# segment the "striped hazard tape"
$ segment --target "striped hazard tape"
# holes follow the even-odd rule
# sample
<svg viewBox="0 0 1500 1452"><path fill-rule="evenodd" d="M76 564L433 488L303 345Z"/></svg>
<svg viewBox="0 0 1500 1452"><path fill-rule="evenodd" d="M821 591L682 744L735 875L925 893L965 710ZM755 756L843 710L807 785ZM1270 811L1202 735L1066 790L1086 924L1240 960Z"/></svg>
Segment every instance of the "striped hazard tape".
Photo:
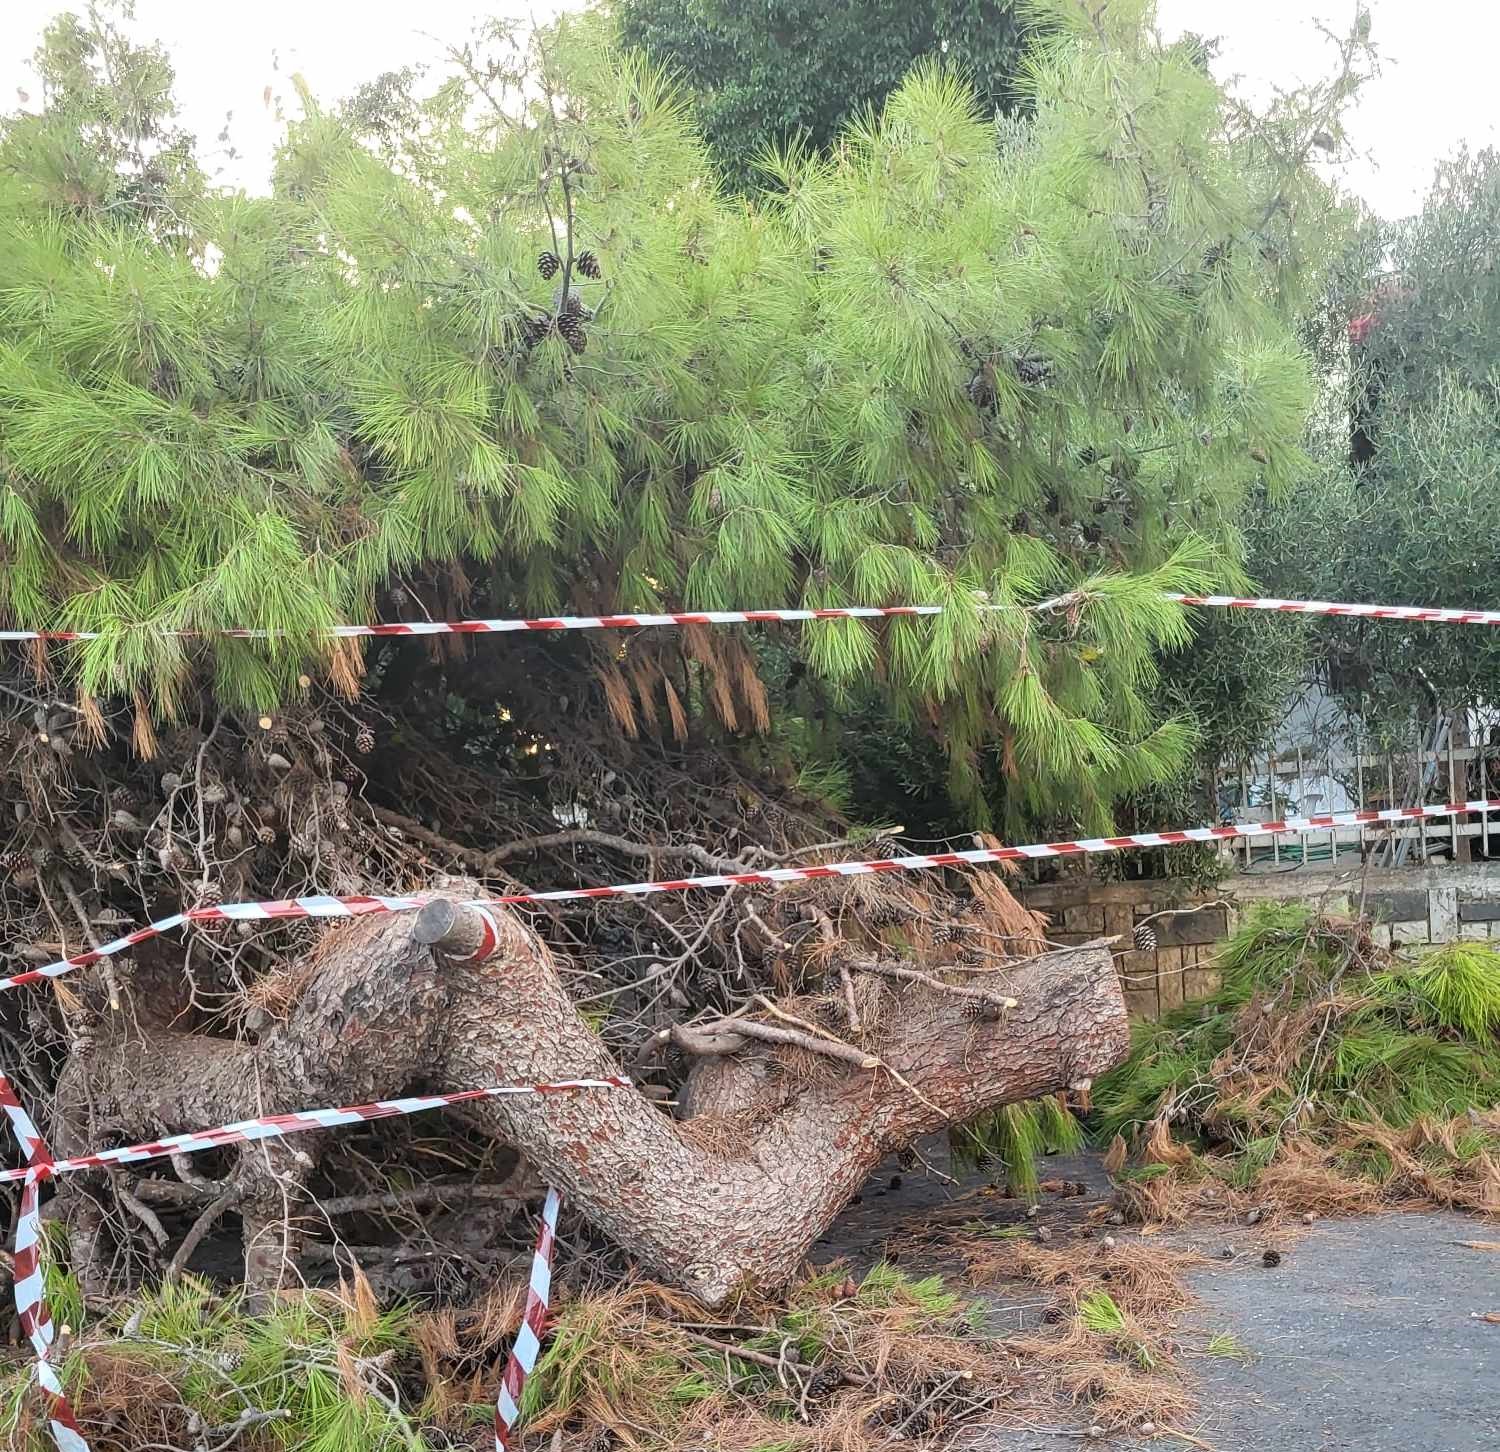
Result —
<svg viewBox="0 0 1500 1452"><path fill-rule="evenodd" d="M448 621L422 621L335 625L316 633L324 638L392 638L466 634L535 633L753 623L792 623L828 620L931 616L945 613L942 605L902 605L882 607L791 608L524 618L479 618ZM102 638L104 632L0 630L0 641L28 641L75 642ZM267 639L279 633L263 629L229 628L209 631L165 630L154 633L181 638Z"/></svg>
<svg viewBox="0 0 1500 1452"><path fill-rule="evenodd" d="M520 1404L525 1382L534 1369L546 1326L550 1301L552 1266L561 1196L556 1189L548 1188L531 1263L524 1312L507 1363L497 1398L494 1428L496 1452L510 1452L513 1431L520 1417Z"/></svg>
<svg viewBox="0 0 1500 1452"><path fill-rule="evenodd" d="M1163 598L1191 607L1244 610L1402 621L1431 624L1500 625L1500 610L1476 610L1284 599L1269 597L1199 596L1165 593Z"/></svg>
<svg viewBox="0 0 1500 1452"><path fill-rule="evenodd" d="M44 1292L44 1277L41 1261L42 1235L39 1183L53 1172L54 1162L39 1131L4 1074L0 1072L0 1101L27 1162L25 1170L7 1173L6 1179L20 1177L23 1181L16 1223L16 1239L12 1274L17 1317L35 1352L35 1377L47 1401L48 1425L59 1452L89 1452L89 1445L83 1436L50 1357L55 1343L54 1329Z"/></svg>
<svg viewBox="0 0 1500 1452"><path fill-rule="evenodd" d="M197 1153L233 1145L419 1113L453 1105L514 1096L562 1094L590 1090L629 1087L629 1081L619 1076L555 1081L548 1083L495 1086L449 1093L385 1100L339 1108L328 1108L265 1116L125 1147L106 1149L83 1155L48 1161L48 1174L54 1176L116 1165L141 1163L180 1154ZM24 1169L0 1170L0 1183L24 1179L30 1172Z"/></svg>
<svg viewBox="0 0 1500 1452"><path fill-rule="evenodd" d="M709 875L687 878L501 895L473 905L522 905L744 886L769 885L837 877L936 869L999 862L1107 853L1246 837L1292 835L1350 827L1500 811L1500 798L1296 817L1265 822L1228 824L1125 835ZM360 895L347 897L313 896L284 900L228 904L193 909L156 921L100 947L0 980L0 991L36 983L97 962L191 922L248 922L409 912L423 906L419 898Z"/></svg>
<svg viewBox="0 0 1500 1452"><path fill-rule="evenodd" d="M942 615L947 606L915 605L759 609L522 618L476 618L445 621L418 621L333 625L313 634L332 639L385 638L604 630L879 619ZM1215 595L1197 596L1163 591L1163 599L1194 608L1246 610L1402 621L1432 624L1500 625L1500 611ZM251 627L201 630L161 629L151 633L185 639L271 639L284 633ZM0 641L80 642L104 638L104 631L0 630ZM1043 612L1089 601L1087 591L1078 591L1031 606L979 603L978 608L985 611L1020 610Z"/></svg>

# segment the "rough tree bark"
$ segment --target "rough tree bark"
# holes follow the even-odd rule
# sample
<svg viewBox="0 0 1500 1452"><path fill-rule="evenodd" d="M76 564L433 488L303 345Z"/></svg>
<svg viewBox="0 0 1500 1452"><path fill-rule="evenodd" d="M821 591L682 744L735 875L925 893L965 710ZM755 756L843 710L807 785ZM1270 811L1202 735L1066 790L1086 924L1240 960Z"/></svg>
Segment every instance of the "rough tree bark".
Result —
<svg viewBox="0 0 1500 1452"><path fill-rule="evenodd" d="M793 1276L807 1251L884 1155L922 1135L996 1106L1086 1084L1122 1058L1129 1040L1121 992L1107 947L1100 944L1024 960L983 981L1016 1001L1013 1008L977 1013L971 999L853 968L865 1028L855 1041L880 1067L866 1068L752 1040L733 1053L713 1052L695 1062L683 1099L685 1119L674 1118L637 1092L618 1090L489 1102L474 1107L496 1136L513 1145L597 1227L631 1253L649 1273L715 1304L745 1279L772 1287ZM288 1018L252 1046L131 1025L129 1013L65 1069L58 1095L58 1151L77 1153L115 1134L133 1137L179 1131L246 1116L430 1090L613 1074L620 1069L572 1005L547 949L518 916L500 907L486 910L498 929L486 953L483 918L456 897L438 897L414 916L368 918L327 932L310 960L307 985ZM246 1147L240 1168L248 1282L262 1291L276 1284L295 1258L307 1178L326 1137L313 1133L281 1145ZM74 1191L73 1226L85 1240L98 1229ZM717 1026L712 1051L736 1046L733 1020Z"/></svg>

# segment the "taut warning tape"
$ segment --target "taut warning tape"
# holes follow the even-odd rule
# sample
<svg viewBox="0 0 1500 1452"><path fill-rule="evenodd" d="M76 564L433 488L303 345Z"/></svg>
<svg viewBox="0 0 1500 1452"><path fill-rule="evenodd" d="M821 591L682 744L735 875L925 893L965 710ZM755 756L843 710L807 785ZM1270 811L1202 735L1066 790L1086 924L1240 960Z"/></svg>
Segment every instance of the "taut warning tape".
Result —
<svg viewBox="0 0 1500 1452"><path fill-rule="evenodd" d="M946 612L945 605L917 605L792 608L520 618L477 618L446 621L419 621L334 625L312 633L324 639L388 638L646 628L936 616ZM1500 625L1500 610L1477 610L1219 595L1197 596L1163 591L1161 598L1184 606L1406 621L1433 624ZM259 640L284 637L287 633L250 627L200 630L161 629L151 633L175 638ZM0 641L69 643L103 638L104 631L0 630ZM1087 605L1087 591L1079 591L1031 606L979 604L980 611L1054 611L1066 604Z"/></svg>
<svg viewBox="0 0 1500 1452"><path fill-rule="evenodd" d="M517 1096L561 1094L587 1090L629 1087L629 1081L618 1076L557 1081L548 1083L495 1086L443 1094L399 1098L339 1108L324 1108L256 1118L207 1129L167 1136L159 1140L46 1162L49 1176L54 1176L122 1164L134 1164L181 1154L197 1153L232 1145L418 1113L463 1103ZM31 1171L24 1169L0 1170L0 1183L23 1180Z"/></svg>
<svg viewBox="0 0 1500 1452"><path fill-rule="evenodd" d="M769 885L837 877L922 870L1031 859L1107 853L1244 837L1291 835L1349 827L1500 811L1500 798L1470 801L1339 813L1096 838L938 853L601 886L502 895L477 902L473 906L534 904L741 886ZM0 990L36 983L97 962L191 922L245 922L410 912L423 906L421 898L368 896L313 896L284 900L215 905L175 914L91 950L0 980Z"/></svg>

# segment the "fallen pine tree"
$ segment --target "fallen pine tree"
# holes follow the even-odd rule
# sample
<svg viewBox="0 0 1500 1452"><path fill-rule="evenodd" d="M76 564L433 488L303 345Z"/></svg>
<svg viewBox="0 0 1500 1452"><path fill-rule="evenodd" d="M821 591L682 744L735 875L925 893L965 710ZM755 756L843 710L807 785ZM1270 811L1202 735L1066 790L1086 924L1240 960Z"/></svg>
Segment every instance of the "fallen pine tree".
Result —
<svg viewBox="0 0 1500 1452"><path fill-rule="evenodd" d="M320 894L432 893L425 912L325 931L305 922L206 922L0 999L0 1061L57 1154L268 1113L609 1068L629 1090L483 1108L65 1179L46 1208L68 1232L51 1250L94 1310L199 1269L269 1305L289 1283L365 1275L382 1296L444 1305L481 1295L501 1274L544 1178L558 1182L601 1235L588 1248L617 1277L634 1261L706 1303L795 1280L802 1252L882 1154L949 1126L1016 1159L1036 1137L1021 1103L1089 1082L1125 1050L1120 992L1103 948L1052 954L996 873L829 879L792 890L589 901L501 915L501 951L465 964L474 918L457 900L886 854L910 800L927 804L916 837L1065 821L1103 831L1122 795L1182 770L1193 736L1157 692L1159 653L1189 633L1164 591L1200 592L1236 578L1235 508L1250 489L1294 478L1311 389L1290 320L1323 264L1336 201L1306 160L1352 94L1364 49L1351 40L1338 81L1283 99L1268 122L1226 100L1192 46L1161 47L1139 8L1050 3L1029 121L998 131L952 74L923 68L837 157L787 156L777 192L753 203L720 194L684 103L594 15L520 38L496 25L448 54L441 87L389 75L337 108L305 94L265 197L213 187L173 117L168 60L100 11L53 26L41 52L42 102L0 126L0 622L35 633L0 659L4 972L44 966L174 910ZM711 628L341 637L345 624L742 607L771 601L806 606L941 603L938 617L813 622L798 632ZM1063 592L1074 605L1041 615L1024 608Z"/></svg>
<svg viewBox="0 0 1500 1452"><path fill-rule="evenodd" d="M1107 947L1070 949L1021 959L961 984L847 943L814 899L783 894L759 907L761 930L790 935L798 924L827 927L812 961L824 991L750 997L740 1009L700 1024L678 1022L645 1039L638 1060L679 1052L689 1060L677 1117L632 1089L469 1105L468 1120L512 1148L652 1274L714 1305L749 1279L773 1289L791 1278L812 1243L886 1155L997 1106L1088 1086L1120 1057L1127 1039L1123 1000ZM478 887L458 883L415 914L373 917L324 934L281 1020L250 1045L112 1018L70 1060L57 1086L53 1141L59 1154L75 1154L116 1135L131 1140L311 1105L360 1102L403 1090L615 1076L623 1069L576 1009L548 949L512 910L471 906ZM244 1226L247 1281L260 1292L282 1285L299 1236L294 1209L316 1168L322 1136L241 1150L233 1200ZM66 1182L63 1195L74 1205L74 1252L92 1289L101 1259L95 1201ZM204 1208L219 1204L225 1185L208 1183Z"/></svg>

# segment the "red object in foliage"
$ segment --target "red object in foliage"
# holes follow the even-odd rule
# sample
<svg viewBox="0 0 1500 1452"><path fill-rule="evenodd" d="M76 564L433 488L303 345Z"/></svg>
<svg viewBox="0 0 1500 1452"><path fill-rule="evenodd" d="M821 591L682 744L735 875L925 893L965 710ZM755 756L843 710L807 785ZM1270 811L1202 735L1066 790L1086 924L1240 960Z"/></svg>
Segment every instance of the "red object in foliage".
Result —
<svg viewBox="0 0 1500 1452"><path fill-rule="evenodd" d="M1358 345L1363 343L1375 325L1378 316L1373 312L1362 315L1351 320L1348 326L1348 334L1351 344Z"/></svg>

